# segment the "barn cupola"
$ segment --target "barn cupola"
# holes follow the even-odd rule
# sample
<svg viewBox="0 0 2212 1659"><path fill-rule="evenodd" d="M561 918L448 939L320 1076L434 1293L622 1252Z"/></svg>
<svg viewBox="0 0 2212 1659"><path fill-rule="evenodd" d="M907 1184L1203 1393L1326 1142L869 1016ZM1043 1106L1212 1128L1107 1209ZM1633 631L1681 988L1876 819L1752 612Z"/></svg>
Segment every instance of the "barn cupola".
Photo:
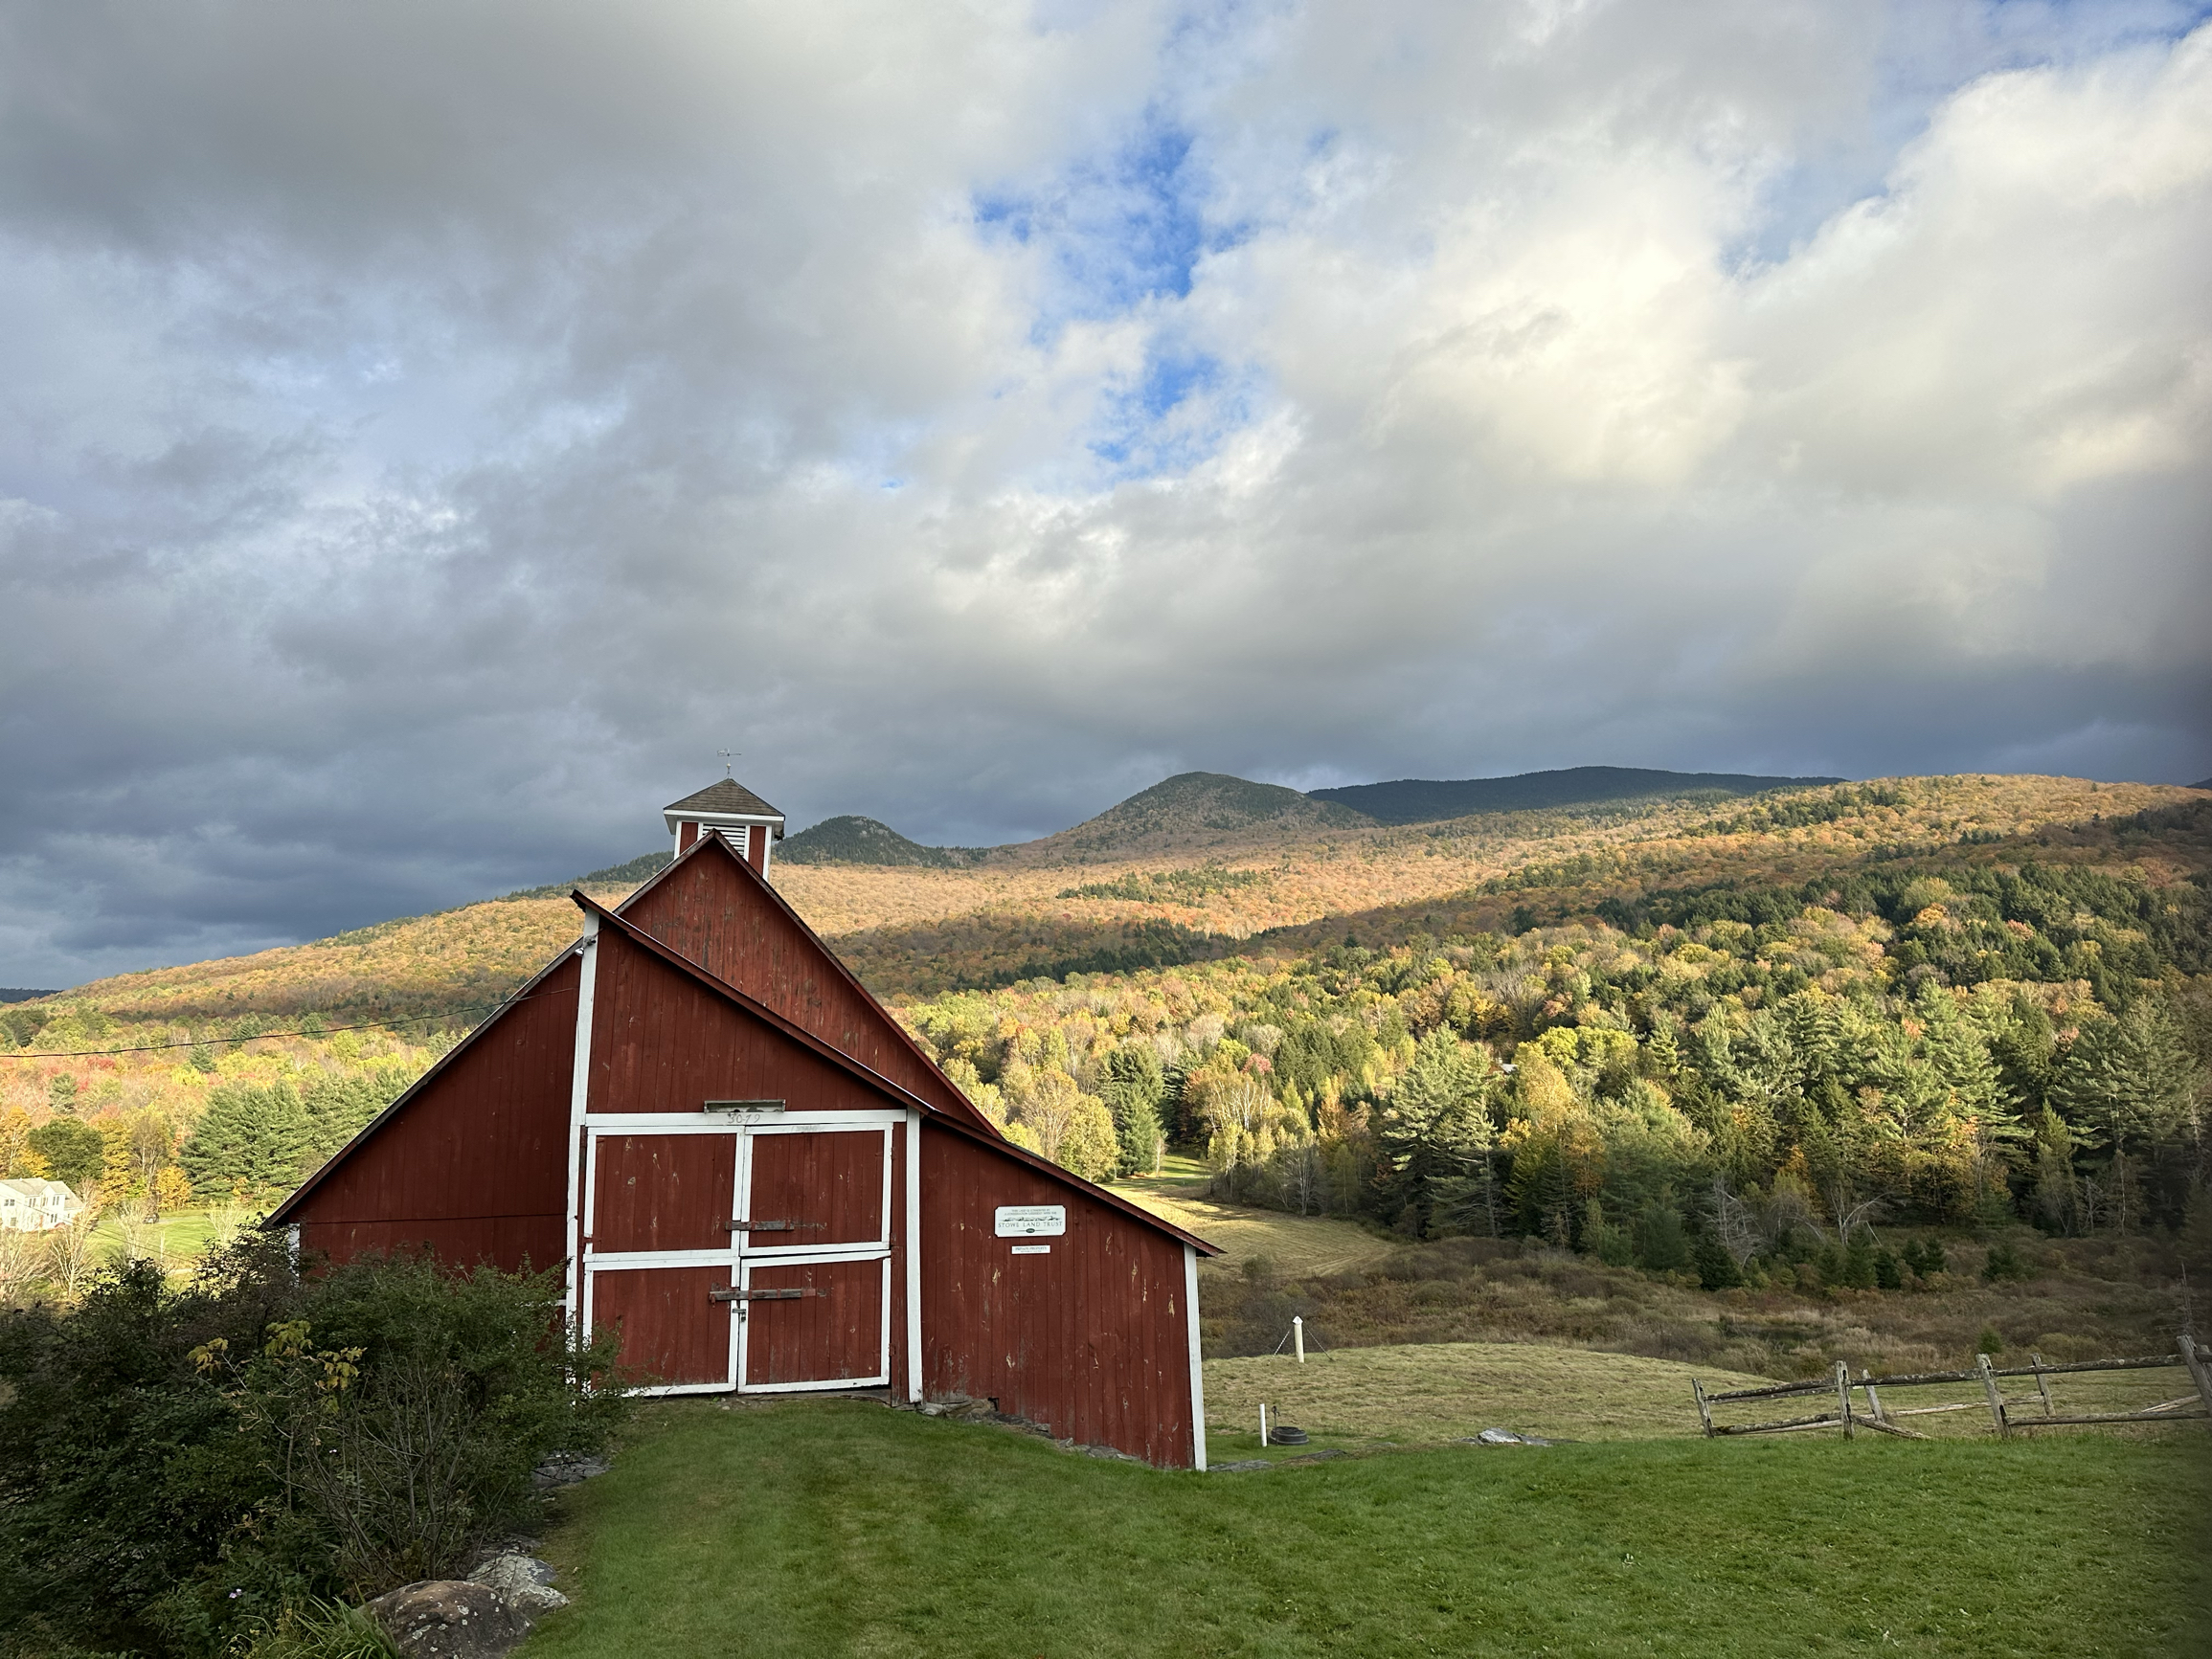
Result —
<svg viewBox="0 0 2212 1659"><path fill-rule="evenodd" d="M785 815L733 779L729 776L665 808L665 821L674 840L674 852L679 858L704 835L719 829L762 876L768 872L771 843L784 837Z"/></svg>

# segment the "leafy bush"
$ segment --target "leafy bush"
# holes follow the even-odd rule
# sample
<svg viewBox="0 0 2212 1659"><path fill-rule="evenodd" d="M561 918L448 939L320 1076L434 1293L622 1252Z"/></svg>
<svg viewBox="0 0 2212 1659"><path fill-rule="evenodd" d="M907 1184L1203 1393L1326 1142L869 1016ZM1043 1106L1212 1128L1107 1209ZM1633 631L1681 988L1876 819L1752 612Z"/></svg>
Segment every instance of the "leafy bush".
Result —
<svg viewBox="0 0 2212 1659"><path fill-rule="evenodd" d="M298 1274L278 1239L250 1233L176 1289L148 1263L126 1264L98 1280L76 1310L37 1306L0 1317L0 1635L185 1654L216 1653L255 1632L305 1631L306 1598L346 1593L357 1598L456 1567L477 1543L528 1513L530 1470L549 1453L601 1446L627 1403L618 1391L582 1388L581 1352L561 1337L553 1275L452 1271L429 1260L375 1259Z"/></svg>

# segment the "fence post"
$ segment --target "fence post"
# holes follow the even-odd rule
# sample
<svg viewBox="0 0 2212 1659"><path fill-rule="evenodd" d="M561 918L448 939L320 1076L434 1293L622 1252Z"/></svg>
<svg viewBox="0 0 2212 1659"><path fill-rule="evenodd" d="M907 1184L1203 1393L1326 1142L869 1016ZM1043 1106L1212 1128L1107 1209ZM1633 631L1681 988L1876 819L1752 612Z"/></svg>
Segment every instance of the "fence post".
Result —
<svg viewBox="0 0 2212 1659"><path fill-rule="evenodd" d="M1862 1367L1861 1385L1863 1389L1868 1402L1870 1416L1876 1423L1887 1422L1869 1371Z"/></svg>
<svg viewBox="0 0 2212 1659"><path fill-rule="evenodd" d="M1709 1404L1704 1393L1701 1382L1693 1377L1692 1385L1705 1439L1714 1438L1714 1432Z"/></svg>
<svg viewBox="0 0 2212 1659"><path fill-rule="evenodd" d="M2212 1414L2212 1373L2199 1356L2193 1332L2185 1329L2178 1334L2178 1350L2198 1392L2204 1403L2208 1414Z"/></svg>
<svg viewBox="0 0 2212 1659"><path fill-rule="evenodd" d="M1840 1417L1843 1438L1848 1441L1854 1438L1853 1415L1850 1400L1851 1384L1846 1364L1839 1360L1835 1366L1835 1380L1839 1401Z"/></svg>
<svg viewBox="0 0 2212 1659"><path fill-rule="evenodd" d="M2055 1416L2055 1406L2043 1372L2040 1354L2031 1354L2031 1362L2035 1370L2036 1380L2043 1401L2046 1418Z"/></svg>
<svg viewBox="0 0 2212 1659"><path fill-rule="evenodd" d="M2001 1438L2009 1439L2009 1426L1998 1385L1993 1374L1989 1356L1984 1353L1976 1356L1977 1367L1995 1427Z"/></svg>

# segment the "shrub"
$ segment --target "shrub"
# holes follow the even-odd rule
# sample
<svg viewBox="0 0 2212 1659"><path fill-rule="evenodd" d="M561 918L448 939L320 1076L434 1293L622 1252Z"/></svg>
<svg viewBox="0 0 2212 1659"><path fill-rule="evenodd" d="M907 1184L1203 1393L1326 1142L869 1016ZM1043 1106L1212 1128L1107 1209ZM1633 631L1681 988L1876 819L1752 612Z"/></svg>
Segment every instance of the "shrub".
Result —
<svg viewBox="0 0 2212 1659"><path fill-rule="evenodd" d="M561 1338L552 1275L455 1272L428 1260L365 1260L300 1276L278 1238L250 1232L174 1289L149 1263L126 1264L98 1280L75 1311L37 1306L0 1318L0 1640L37 1629L45 1640L192 1655L234 1649L258 1630L264 1641L304 1641L316 1617L306 1597L369 1593L455 1567L473 1545L527 1512L531 1468L549 1453L602 1445L626 1404L620 1393L581 1388L581 1352Z"/></svg>
<svg viewBox="0 0 2212 1659"><path fill-rule="evenodd" d="M1981 1273L1982 1280L1989 1283L2024 1280L2032 1276L2032 1269L2020 1257L2010 1240L1999 1239L1989 1246Z"/></svg>
<svg viewBox="0 0 2212 1659"><path fill-rule="evenodd" d="M1877 1288L1879 1279L1876 1251L1871 1243L1862 1238L1851 1244L1845 1253L1842 1266L1841 1283L1853 1289L1869 1289Z"/></svg>
<svg viewBox="0 0 2212 1659"><path fill-rule="evenodd" d="M2004 1348L2004 1339L1993 1325L1985 1325L1976 1339L1975 1352L1981 1355L1996 1356L2001 1354Z"/></svg>
<svg viewBox="0 0 2212 1659"><path fill-rule="evenodd" d="M1733 1258L1715 1236L1705 1232L1698 1237L1694 1252L1694 1262L1702 1288L1708 1290L1720 1290L1744 1284L1744 1276Z"/></svg>

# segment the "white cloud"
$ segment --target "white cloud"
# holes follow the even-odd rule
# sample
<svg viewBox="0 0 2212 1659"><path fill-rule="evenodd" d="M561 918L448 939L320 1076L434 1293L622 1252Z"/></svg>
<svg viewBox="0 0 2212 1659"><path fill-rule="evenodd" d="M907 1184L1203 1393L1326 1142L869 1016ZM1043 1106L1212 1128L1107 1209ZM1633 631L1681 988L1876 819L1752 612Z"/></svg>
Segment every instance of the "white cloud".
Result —
<svg viewBox="0 0 2212 1659"><path fill-rule="evenodd" d="M1283 776L1456 775L1585 761L1855 772L1998 766L2043 754L2114 773L2200 775L2203 745L2212 34L2167 9L1796 4L1090 8L704 5L300 8L207 0L193 7L18 10L0 34L0 691L11 788L0 807L0 981L56 978L322 928L583 867L651 842L655 807L736 746L750 780L802 818L854 809L964 841L1050 829L1185 764Z"/></svg>

